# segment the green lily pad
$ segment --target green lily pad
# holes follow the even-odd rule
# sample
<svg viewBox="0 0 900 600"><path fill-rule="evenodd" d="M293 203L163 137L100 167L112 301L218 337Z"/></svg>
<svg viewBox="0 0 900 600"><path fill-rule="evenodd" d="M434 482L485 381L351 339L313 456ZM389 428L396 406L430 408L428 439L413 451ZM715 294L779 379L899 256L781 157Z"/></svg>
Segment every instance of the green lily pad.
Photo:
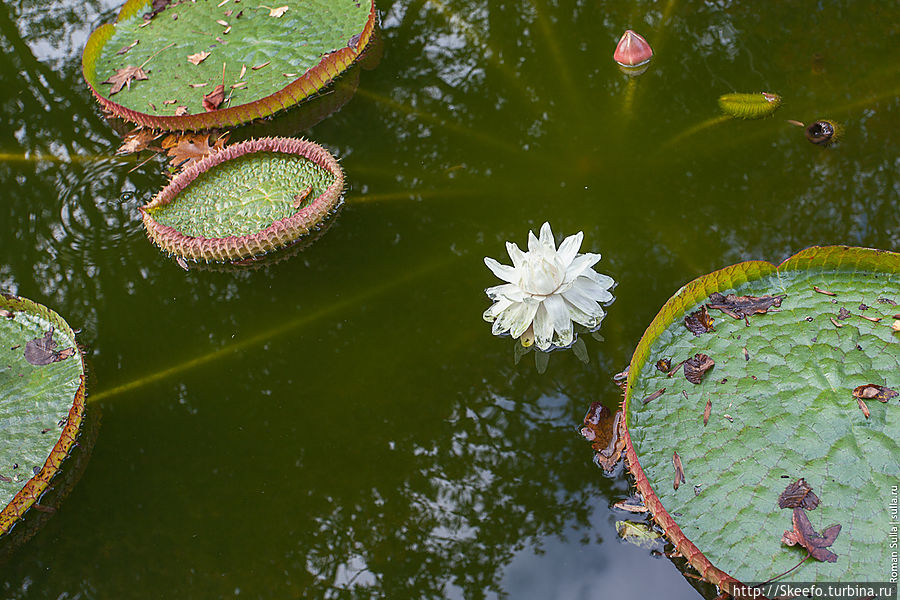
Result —
<svg viewBox="0 0 900 600"><path fill-rule="evenodd" d="M780 107L782 100L779 95L763 92L758 93L733 93L722 95L718 100L720 107L724 113L735 118L750 119L758 119L772 115Z"/></svg>
<svg viewBox="0 0 900 600"><path fill-rule="evenodd" d="M233 145L205 157L180 173L149 203L141 208L144 223L151 239L164 250L184 259L225 262L247 259L288 245L315 229L337 209L343 189L344 178L342 170L332 155L315 143L293 138L263 138Z"/></svg>
<svg viewBox="0 0 900 600"><path fill-rule="evenodd" d="M2 294L0 298L0 433L0 535L6 534L28 509L37 504L74 444L81 427L84 408L84 369L82 355L74 339L74 332L59 315L45 307L23 298Z"/></svg>
<svg viewBox="0 0 900 600"><path fill-rule="evenodd" d="M122 8L115 24L101 25L89 38L82 57L83 75L100 104L118 116L152 128L172 130L199 129L235 125L272 114L305 99L320 90L358 58L371 37L375 22L375 0L282 0L273 8L247 3L203 1L193 2L173 1L154 15L151 0L129 0ZM203 99L223 84L224 96L210 106Z"/></svg>
<svg viewBox="0 0 900 600"><path fill-rule="evenodd" d="M900 254L863 248L815 247L801 252L778 266L762 261L744 262L710 274L685 285L667 302L645 332L631 361L625 405L627 461L647 506L681 553L708 579L729 591L736 582L758 583L789 570L807 554L803 548L782 544L782 534L792 529L792 510L779 508L778 499L788 485L803 477L821 502L806 514L817 532L837 523L843 527L829 550L837 555L836 563L808 560L788 577L796 581L879 581L890 560L888 503L900 477L900 403L896 397L886 402L867 399L868 418L852 392L868 383L900 391L900 335L890 327L900 299ZM780 302L762 301L743 312L713 293L741 296L778 296ZM693 384L678 364L701 353L715 361L710 370L688 368ZM713 319L712 331L701 325L703 305ZM684 477L676 486L675 452L682 462Z"/></svg>

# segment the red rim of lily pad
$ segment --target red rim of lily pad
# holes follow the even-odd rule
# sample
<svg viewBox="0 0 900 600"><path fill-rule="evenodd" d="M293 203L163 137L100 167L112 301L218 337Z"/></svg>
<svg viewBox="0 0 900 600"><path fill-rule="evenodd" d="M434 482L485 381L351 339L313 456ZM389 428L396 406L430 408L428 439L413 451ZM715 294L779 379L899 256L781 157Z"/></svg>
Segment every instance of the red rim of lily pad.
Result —
<svg viewBox="0 0 900 600"><path fill-rule="evenodd" d="M225 147L192 164L173 178L149 203L140 208L145 227L151 240L168 253L191 260L228 262L246 259L289 245L324 221L339 203L344 188L344 174L337 161L327 150L310 141L292 138L260 138ZM260 231L249 235L212 238L189 236L170 226L161 224L153 218L149 211L169 204L201 174L229 160L255 153L270 152L298 155L305 158L329 172L335 178L324 192L290 217L276 221Z"/></svg>
<svg viewBox="0 0 900 600"><path fill-rule="evenodd" d="M81 428L85 410L85 384L83 354L76 344L75 355L81 366L81 378L64 426L56 443L51 450L40 471L28 480L22 488L0 512L0 536L8 533L18 520L22 518L31 507L38 503L42 496L49 488L52 481L75 444ZM35 313L48 320L56 330L64 332L68 338L75 340L75 333L62 317L51 309L27 299L2 293L2 306L8 310Z"/></svg>
<svg viewBox="0 0 900 600"><path fill-rule="evenodd" d="M96 78L96 62L103 47L115 33L115 24L103 24L91 33L82 54L82 70L84 78L94 96L104 109L119 117L149 128L174 131L198 130L238 125L256 119L267 117L305 100L326 86L360 57L372 36L376 22L375 0L371 0L371 6L368 18L355 46L347 46L325 55L319 63L278 92L248 103L202 113L173 116L152 115L127 108L102 95L91 82ZM149 6L151 0L128 0L120 11L115 23L123 21Z"/></svg>
<svg viewBox="0 0 900 600"><path fill-rule="evenodd" d="M628 427L629 402L639 400L632 397L633 387L643 368L649 368L646 363L653 344L672 322L680 318L708 298L711 293L738 286L777 273L788 271L800 272L823 267L837 268L852 267L860 269L883 270L885 257L898 257L896 253L883 250L842 246L814 247L799 252L777 266L766 261L750 261L739 263L697 278L684 286L664 304L644 333L636 348L629 366L626 393L622 406L626 466L632 475L645 504L670 541L703 578L731 595L736 585L744 583L714 565L694 543L685 535L673 516L667 511L652 487L642 467Z"/></svg>

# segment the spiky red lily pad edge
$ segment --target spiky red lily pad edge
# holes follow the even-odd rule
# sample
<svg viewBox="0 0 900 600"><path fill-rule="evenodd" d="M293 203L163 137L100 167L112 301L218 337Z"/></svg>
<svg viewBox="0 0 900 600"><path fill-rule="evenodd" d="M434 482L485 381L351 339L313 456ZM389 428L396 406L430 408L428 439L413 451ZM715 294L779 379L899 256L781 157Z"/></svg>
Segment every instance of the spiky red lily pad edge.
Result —
<svg viewBox="0 0 900 600"><path fill-rule="evenodd" d="M898 254L884 250L843 246L813 246L794 255L777 266L765 261L748 261L736 264L697 278L684 286L664 304L642 336L629 364L626 395L623 401L625 455L626 465L645 504L667 537L702 577L733 596L735 585L744 585L740 581L715 566L683 532L673 517L668 513L651 486L641 466L632 442L628 425L628 407L634 383L646 361L653 343L671 322L681 317L714 292L739 286L748 281L758 279L777 271L803 271L816 267L829 266L834 268L851 267L861 269L884 270L886 257L896 258Z"/></svg>
<svg viewBox="0 0 900 600"><path fill-rule="evenodd" d="M346 46L324 56L320 62L294 81L275 93L248 103L203 113L175 116L161 116L144 113L127 108L102 95L92 82L96 77L96 61L103 47L115 32L114 24L104 24L93 31L89 37L82 55L82 69L83 77L94 96L104 109L126 120L148 128L172 131L200 130L238 125L275 114L308 98L326 86L359 58L371 38L376 22L375 0L371 0L371 7L369 16L355 47ZM128 18L149 4L149 0L128 0L119 13L116 23Z"/></svg>
<svg viewBox="0 0 900 600"><path fill-rule="evenodd" d="M344 184L344 175L336 159L326 150L317 144L303 139L274 137L248 140L213 153L194 163L177 175L147 204L140 208L145 227L151 240L165 251L177 256L194 260L226 262L240 260L263 254L290 244L324 220L337 205L342 195ZM276 221L257 233L243 236L230 236L222 238L209 238L188 236L170 226L161 224L150 215L149 209L160 207L170 203L200 174L221 163L238 157L257 152L275 152L302 156L330 172L335 178L325 191L302 209L287 218Z"/></svg>
<svg viewBox="0 0 900 600"><path fill-rule="evenodd" d="M82 372L79 386L76 392L63 429L58 440L50 452L41 470L29 480L13 498L7 506L0 510L0 536L8 533L14 524L33 506L38 503L41 497L48 489L52 480L75 444L83 421L85 402L85 381L83 355L76 343L76 356L81 365ZM70 339L75 340L74 331L60 315L48 308L25 298L2 294L2 306L15 311L35 312L50 321L57 330L62 330Z"/></svg>

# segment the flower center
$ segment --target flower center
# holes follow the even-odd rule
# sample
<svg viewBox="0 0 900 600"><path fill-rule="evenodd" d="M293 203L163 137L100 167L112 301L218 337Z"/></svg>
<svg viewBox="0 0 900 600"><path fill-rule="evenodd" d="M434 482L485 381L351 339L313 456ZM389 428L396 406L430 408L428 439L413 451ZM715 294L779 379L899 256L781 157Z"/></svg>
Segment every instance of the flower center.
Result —
<svg viewBox="0 0 900 600"><path fill-rule="evenodd" d="M529 253L523 266L521 279L519 285L522 290L534 296L547 296L556 292L564 281L565 270L561 262L557 257L555 252L549 253Z"/></svg>

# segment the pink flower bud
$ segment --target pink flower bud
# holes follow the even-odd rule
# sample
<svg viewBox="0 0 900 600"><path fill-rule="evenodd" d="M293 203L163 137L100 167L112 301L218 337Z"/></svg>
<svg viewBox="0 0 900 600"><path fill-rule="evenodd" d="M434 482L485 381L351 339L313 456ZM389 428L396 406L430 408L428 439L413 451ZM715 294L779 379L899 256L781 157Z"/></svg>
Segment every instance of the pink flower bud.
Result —
<svg viewBox="0 0 900 600"><path fill-rule="evenodd" d="M650 60L653 54L651 47L643 37L631 30L626 30L619 42L614 53L614 60L620 65L624 67L632 67L644 64Z"/></svg>

